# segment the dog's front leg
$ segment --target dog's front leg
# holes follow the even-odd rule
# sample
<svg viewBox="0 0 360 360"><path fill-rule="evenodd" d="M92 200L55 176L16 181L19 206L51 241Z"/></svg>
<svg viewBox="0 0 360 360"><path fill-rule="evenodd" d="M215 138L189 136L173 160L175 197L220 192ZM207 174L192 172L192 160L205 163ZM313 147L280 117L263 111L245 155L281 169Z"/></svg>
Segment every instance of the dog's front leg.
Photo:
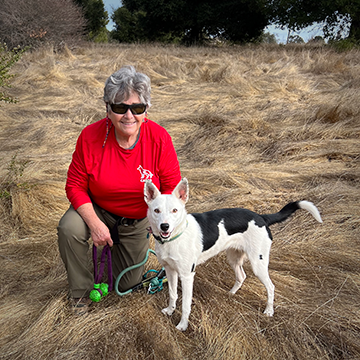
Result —
<svg viewBox="0 0 360 360"><path fill-rule="evenodd" d="M193 291L193 284L195 272L190 273L184 276L181 276L182 292L182 315L180 323L176 326L177 329L181 331L185 331L187 329L188 325L188 320L190 315Z"/></svg>
<svg viewBox="0 0 360 360"><path fill-rule="evenodd" d="M169 297L169 303L168 307L163 309L162 312L167 315L170 316L172 315L176 307L176 302L178 297L177 292L178 279L178 275L176 271L169 267L165 267L165 270L168 281Z"/></svg>

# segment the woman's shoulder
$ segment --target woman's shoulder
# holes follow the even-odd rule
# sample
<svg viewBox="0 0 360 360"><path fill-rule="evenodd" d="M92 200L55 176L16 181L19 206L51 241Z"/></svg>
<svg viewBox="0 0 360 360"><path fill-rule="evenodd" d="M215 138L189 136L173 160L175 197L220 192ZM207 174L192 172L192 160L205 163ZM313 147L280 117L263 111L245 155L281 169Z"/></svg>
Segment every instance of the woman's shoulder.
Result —
<svg viewBox="0 0 360 360"><path fill-rule="evenodd" d="M105 118L104 118L86 126L83 130L83 131L90 132L95 132L101 129L102 128L106 127L106 123L107 119ZM109 122L111 123L110 120Z"/></svg>
<svg viewBox="0 0 360 360"><path fill-rule="evenodd" d="M82 130L81 135L84 139L93 141L99 138L100 139L101 137L104 138L106 131L106 122L107 122L106 118L105 118L88 125Z"/></svg>

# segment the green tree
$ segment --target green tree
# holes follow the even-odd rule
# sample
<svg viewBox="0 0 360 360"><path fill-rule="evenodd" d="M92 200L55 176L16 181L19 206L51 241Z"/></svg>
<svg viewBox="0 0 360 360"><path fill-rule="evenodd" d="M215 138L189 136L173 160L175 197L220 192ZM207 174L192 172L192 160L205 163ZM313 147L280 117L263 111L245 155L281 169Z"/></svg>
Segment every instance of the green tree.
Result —
<svg viewBox="0 0 360 360"><path fill-rule="evenodd" d="M84 16L86 20L86 30L88 34L90 39L96 40L98 38L103 38L107 31L106 26L109 22L108 15L107 11L105 11L103 0L74 0L76 4L82 7L84 12Z"/></svg>
<svg viewBox="0 0 360 360"><path fill-rule="evenodd" d="M298 31L306 27L315 23L324 23L323 31L325 38L334 39L340 38L347 27L349 27L349 37L360 42L360 0L320 0L316 2L312 0L270 0L268 8L270 13L271 20L283 27L287 27L291 30Z"/></svg>
<svg viewBox="0 0 360 360"><path fill-rule="evenodd" d="M143 11L138 11L130 12L126 7L121 7L114 11L112 18L115 24L115 29L111 33L111 37L115 40L122 42L130 43L138 41L142 41L146 40L142 24L145 14Z"/></svg>
<svg viewBox="0 0 360 360"><path fill-rule="evenodd" d="M237 0L229 1L229 0L218 4L218 12L216 11L214 15L219 18L220 28L223 32L223 37L228 40L238 42L250 42L259 38L262 34L264 29L269 23L267 15L266 2L262 0Z"/></svg>
<svg viewBox="0 0 360 360"><path fill-rule="evenodd" d="M260 36L259 41L260 43L271 44L277 44L277 40L275 35L268 32L262 32L264 33Z"/></svg>
<svg viewBox="0 0 360 360"><path fill-rule="evenodd" d="M303 38L298 35L290 35L288 39L288 43L299 44L303 44L305 43L303 39Z"/></svg>
<svg viewBox="0 0 360 360"><path fill-rule="evenodd" d="M183 38L189 21L187 18L187 14L192 11L186 8L186 0L154 0L150 1L146 0L123 0L123 13L127 12L132 15L132 22L128 24L121 22L117 22L118 18L113 18L117 28L121 29L127 27L130 32L131 30L131 38L136 38L137 40L160 41L173 41L174 39ZM193 8L193 3L189 2L189 3Z"/></svg>
<svg viewBox="0 0 360 360"><path fill-rule="evenodd" d="M268 24L268 18L265 0L225 0L221 2L214 0L139 0L123 0L123 10L118 12L123 16L114 15L113 19L116 25L117 39L122 40L121 28L131 32L131 37L128 32L126 38L139 38L144 37L150 41L166 39L170 41L179 40L190 44L202 42L207 39L220 38L236 42L244 42L253 40L260 36L263 30ZM130 23L126 23L126 18L131 19Z"/></svg>

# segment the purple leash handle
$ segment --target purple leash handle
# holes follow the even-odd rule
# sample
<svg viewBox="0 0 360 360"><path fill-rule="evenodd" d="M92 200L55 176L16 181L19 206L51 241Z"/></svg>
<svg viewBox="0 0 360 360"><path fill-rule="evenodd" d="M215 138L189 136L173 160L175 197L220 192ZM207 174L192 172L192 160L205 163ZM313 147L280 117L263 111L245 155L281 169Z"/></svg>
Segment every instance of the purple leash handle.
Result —
<svg viewBox="0 0 360 360"><path fill-rule="evenodd" d="M112 265L111 250L109 245L107 245L107 250L108 268L108 276L109 288L109 292L112 291L113 287L113 280L112 269Z"/></svg>
<svg viewBox="0 0 360 360"><path fill-rule="evenodd" d="M97 247L93 245L93 254L94 274L94 278L95 284L99 284L100 283L102 279L105 266L105 258L107 255L108 265L108 274L109 288L109 292L112 291L113 283L112 273L112 269L111 252L110 247L108 244L104 246L101 256L99 271L98 272L97 259Z"/></svg>

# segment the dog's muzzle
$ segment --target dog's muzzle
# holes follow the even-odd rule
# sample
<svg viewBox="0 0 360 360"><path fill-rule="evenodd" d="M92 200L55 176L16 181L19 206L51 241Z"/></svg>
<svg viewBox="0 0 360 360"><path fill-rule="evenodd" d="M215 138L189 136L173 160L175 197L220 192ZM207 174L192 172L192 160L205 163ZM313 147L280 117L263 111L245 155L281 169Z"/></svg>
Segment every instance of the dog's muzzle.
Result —
<svg viewBox="0 0 360 360"><path fill-rule="evenodd" d="M166 242L171 241L171 239L169 240L168 241L169 237L170 239L171 233L167 233L170 234L166 237L163 236L163 232L162 234L160 231L159 236L154 234L151 227L148 227L147 230L149 234L153 234L152 235L159 243L164 244Z"/></svg>
<svg viewBox="0 0 360 360"><path fill-rule="evenodd" d="M171 235L171 232L168 231L170 226L169 225L168 223L163 223L160 225L160 229L163 231L160 232L160 236L164 239L168 239Z"/></svg>

